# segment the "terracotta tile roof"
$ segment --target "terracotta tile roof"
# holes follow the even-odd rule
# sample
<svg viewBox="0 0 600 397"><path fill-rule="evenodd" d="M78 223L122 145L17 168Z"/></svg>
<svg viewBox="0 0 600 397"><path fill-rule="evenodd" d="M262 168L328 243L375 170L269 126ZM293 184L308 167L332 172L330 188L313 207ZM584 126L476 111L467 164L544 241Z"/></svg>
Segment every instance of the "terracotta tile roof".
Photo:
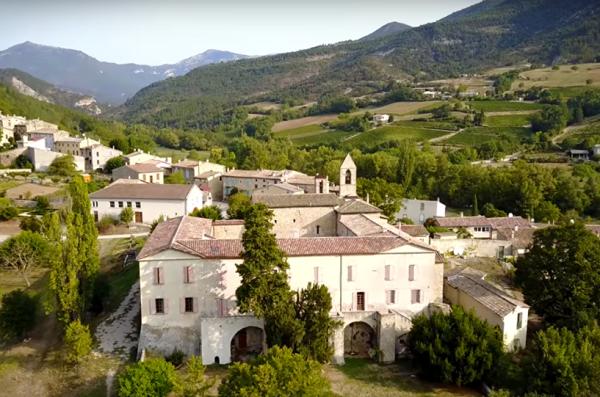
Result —
<svg viewBox="0 0 600 397"><path fill-rule="evenodd" d="M185 168L194 168L199 166L199 161L185 160L178 163L172 165L172 167Z"/></svg>
<svg viewBox="0 0 600 397"><path fill-rule="evenodd" d="M344 202L343 199L338 198L336 194L328 194L306 193L308 194L286 195L253 195L252 200L255 203L262 203L271 208L281 208L304 207L335 207Z"/></svg>
<svg viewBox="0 0 600 397"><path fill-rule="evenodd" d="M210 170L201 173L194 178L197 179L203 179L208 178L214 176L220 175L223 173L216 171Z"/></svg>
<svg viewBox="0 0 600 397"><path fill-rule="evenodd" d="M402 224L400 227L403 232L405 232L411 236L416 237L422 237L430 235L426 228L422 225L408 225Z"/></svg>
<svg viewBox="0 0 600 397"><path fill-rule="evenodd" d="M143 163L136 163L138 164L130 165L125 165L121 167L114 169L113 172L118 171L124 169L129 169L138 173L153 173L164 172L164 170L160 168L153 164Z"/></svg>
<svg viewBox="0 0 600 397"><path fill-rule="evenodd" d="M217 220L213 221L213 223L215 226L220 225L244 225L244 220L240 219L225 219L223 220Z"/></svg>
<svg viewBox="0 0 600 397"><path fill-rule="evenodd" d="M141 259L151 256L168 249L172 249L198 256L204 258L239 258L242 250L242 240L213 239L209 236L212 224L210 220L186 216L172 219L159 224L149 238L137 257ZM409 244L416 245L434 251L430 246L416 244L408 238L386 234L385 235L354 237L320 237L285 239L277 239L279 246L288 256L352 255L365 255L381 253ZM242 224L241 220L227 220L223 221L216 221L213 225L224 224Z"/></svg>
<svg viewBox="0 0 600 397"><path fill-rule="evenodd" d="M457 269L448 273L445 277L447 284L465 293L498 315L503 317L514 311L517 307L528 308L527 304L509 296L503 291L484 280L485 273L479 271L468 267L461 269Z"/></svg>
<svg viewBox="0 0 600 397"><path fill-rule="evenodd" d="M285 182L278 184L272 184L263 188L255 190L253 194L256 195L277 195L295 193L302 192L304 191L300 188L291 184Z"/></svg>
<svg viewBox="0 0 600 397"><path fill-rule="evenodd" d="M532 227L531 222L521 217L501 217L487 218L483 216L467 216L463 217L440 217L435 219L437 224L442 227L471 227L488 226L494 229L503 228L514 228L515 226L522 227Z"/></svg>
<svg viewBox="0 0 600 397"><path fill-rule="evenodd" d="M285 175L286 171L262 170L231 170L222 175L223 177L244 178L267 179L274 179L281 180Z"/></svg>
<svg viewBox="0 0 600 397"><path fill-rule="evenodd" d="M351 214L374 213L381 213L382 211L378 208L366 202L359 199L354 199L347 201L343 202L336 210L339 214Z"/></svg>
<svg viewBox="0 0 600 397"><path fill-rule="evenodd" d="M106 187L89 195L90 199L149 199L172 200L182 200L187 197L191 189L195 187L194 185L162 184L132 184L114 183Z"/></svg>
<svg viewBox="0 0 600 397"><path fill-rule="evenodd" d="M388 230L381 225L375 222L369 218L362 214L349 214L345 215L341 215L339 218L339 222L343 225L356 236L364 236L375 235L384 233Z"/></svg>
<svg viewBox="0 0 600 397"><path fill-rule="evenodd" d="M294 185L309 185L314 186L315 184L315 177L313 176L304 176L300 175L302 176L294 176L287 179L287 183Z"/></svg>

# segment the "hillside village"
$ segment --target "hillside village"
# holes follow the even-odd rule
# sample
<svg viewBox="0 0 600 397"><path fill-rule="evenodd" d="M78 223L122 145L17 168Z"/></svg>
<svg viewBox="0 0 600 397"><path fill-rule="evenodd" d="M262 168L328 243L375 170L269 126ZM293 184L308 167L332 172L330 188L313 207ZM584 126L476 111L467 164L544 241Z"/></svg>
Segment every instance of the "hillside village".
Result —
<svg viewBox="0 0 600 397"><path fill-rule="evenodd" d="M358 39L265 56L249 56L212 49L173 64L107 63L77 50L25 42L0 51L0 395L120 397L305 396L579 397L600 395L600 60L598 41L600 4L583 0L520 2L509 0L486 0L417 27L393 21ZM173 14L179 25L203 6L174 2L158 13L166 27ZM103 4L111 29L128 39L116 22L113 5ZM257 1L255 11L269 15L278 11ZM75 16L69 24L56 24L57 31L80 25ZM147 42L141 39L134 53L143 54ZM51 7L71 16L60 2ZM174 48L176 37L162 32ZM126 16L133 28L139 15ZM255 30L245 30L248 44Z"/></svg>

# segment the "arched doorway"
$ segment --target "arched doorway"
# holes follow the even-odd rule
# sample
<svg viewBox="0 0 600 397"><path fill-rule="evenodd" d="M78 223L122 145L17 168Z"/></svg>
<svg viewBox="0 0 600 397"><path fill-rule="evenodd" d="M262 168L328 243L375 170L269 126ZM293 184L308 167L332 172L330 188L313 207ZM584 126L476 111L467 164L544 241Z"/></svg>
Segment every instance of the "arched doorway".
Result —
<svg viewBox="0 0 600 397"><path fill-rule="evenodd" d="M371 357L372 350L376 347L376 342L375 331L371 326L364 322L353 322L346 326L344 330L344 356L366 358Z"/></svg>
<svg viewBox="0 0 600 397"><path fill-rule="evenodd" d="M238 331L231 340L231 361L240 361L245 362L255 357L263 352L264 338L264 333L262 329L257 327L247 327Z"/></svg>

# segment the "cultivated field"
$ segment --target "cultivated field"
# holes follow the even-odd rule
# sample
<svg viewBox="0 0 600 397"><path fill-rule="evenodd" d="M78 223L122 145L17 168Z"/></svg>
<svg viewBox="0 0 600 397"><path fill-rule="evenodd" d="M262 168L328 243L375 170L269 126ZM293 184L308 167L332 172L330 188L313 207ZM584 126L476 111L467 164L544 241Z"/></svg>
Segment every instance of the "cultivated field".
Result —
<svg viewBox="0 0 600 397"><path fill-rule="evenodd" d="M274 125L272 129L273 132L279 132L287 130L294 129L311 125L318 125L335 119L339 116L336 114L330 114L328 115L310 116L292 120L284 121L279 122Z"/></svg>
<svg viewBox="0 0 600 397"><path fill-rule="evenodd" d="M372 145L381 143L392 140L401 140L410 139L421 142L440 137L448 134L452 131L447 131L399 125L388 125L365 132L359 134L354 137L347 140L348 143L359 145L361 144Z"/></svg>
<svg viewBox="0 0 600 397"><path fill-rule="evenodd" d="M339 142L357 133L344 131L328 130L323 128L319 125L310 125L290 130L286 130L278 134L278 136L290 138L294 143L300 146L311 145L325 145Z"/></svg>
<svg viewBox="0 0 600 397"><path fill-rule="evenodd" d="M524 127L530 125L530 114L518 114L516 115L490 116L486 116L484 124L487 126L492 127Z"/></svg>
<svg viewBox="0 0 600 397"><path fill-rule="evenodd" d="M376 108L368 109L371 113L384 113L398 115L402 115L412 113L422 109L433 108L440 104L440 101L426 101L424 102L397 102Z"/></svg>
<svg viewBox="0 0 600 397"><path fill-rule="evenodd" d="M600 63L587 63L589 64L566 65L559 66L558 71L551 68L545 68L526 71L520 73L520 78L513 83L512 90L519 89L521 85L524 89L535 86L546 87L567 87L584 86L589 85L586 80L592 80L591 86L600 86Z"/></svg>
<svg viewBox="0 0 600 397"><path fill-rule="evenodd" d="M471 128L468 128L453 136L443 143L458 145L475 145L503 138L516 143L520 142L522 138L527 138L530 134L530 128L514 127L475 127Z"/></svg>
<svg viewBox="0 0 600 397"><path fill-rule="evenodd" d="M491 100L489 101L475 101L467 102L470 107L477 110L482 110L485 112L503 112L524 111L528 111L541 109L543 105L536 103L525 102L499 101Z"/></svg>

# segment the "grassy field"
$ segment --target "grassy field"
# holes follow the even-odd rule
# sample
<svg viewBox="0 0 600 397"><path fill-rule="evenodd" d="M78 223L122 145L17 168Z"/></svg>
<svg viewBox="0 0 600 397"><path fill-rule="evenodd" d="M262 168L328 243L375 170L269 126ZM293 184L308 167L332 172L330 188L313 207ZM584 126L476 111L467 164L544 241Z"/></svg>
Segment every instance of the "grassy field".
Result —
<svg viewBox="0 0 600 397"><path fill-rule="evenodd" d="M421 128L402 125L390 125L377 128L360 134L346 141L353 144L361 144L372 145L382 143L387 141L396 140L412 139L420 142L439 137L450 133L450 131L445 131Z"/></svg>
<svg viewBox="0 0 600 397"><path fill-rule="evenodd" d="M458 145L476 145L498 139L504 137L513 142L518 143L523 138L529 136L530 132L530 128L512 127L474 127L472 128L468 128L447 140L443 143Z"/></svg>
<svg viewBox="0 0 600 397"><path fill-rule="evenodd" d="M597 91L600 90L600 86L590 86L586 85L586 86L559 87L554 87L549 89L553 94L562 96L564 98L569 98L581 95L588 91L593 90Z"/></svg>
<svg viewBox="0 0 600 397"><path fill-rule="evenodd" d="M348 358L344 366L326 366L326 373L331 383L334 393L340 396L381 397L440 396L444 397L457 396L477 396L480 394L465 388L451 387L425 382L416 376L414 371L406 361L398 364L384 365L379 365L369 360Z"/></svg>
<svg viewBox="0 0 600 397"><path fill-rule="evenodd" d="M530 115L507 115L505 116L490 116L486 117L484 124L490 127L521 127L526 126L530 124Z"/></svg>
<svg viewBox="0 0 600 397"><path fill-rule="evenodd" d="M476 101L466 102L469 106L477 110L482 110L485 112L495 112L518 111L537 110L542 108L543 105L536 103L521 102L499 101L491 100L489 101Z"/></svg>
<svg viewBox="0 0 600 397"><path fill-rule="evenodd" d="M419 110L434 108L442 102L439 101L428 101L424 102L397 102L376 108L368 109L371 113L384 113L398 115L413 113Z"/></svg>
<svg viewBox="0 0 600 397"><path fill-rule="evenodd" d="M335 143L341 141L355 133L351 132L330 130L323 128L319 125L308 125L303 127L287 130L277 134L278 136L290 138L294 143L300 146L313 145L319 144L324 145Z"/></svg>
<svg viewBox="0 0 600 397"><path fill-rule="evenodd" d="M329 115L310 116L292 120L282 121L275 124L272 129L273 132L279 132L302 127L313 125L319 125L328 121L335 120L338 116L337 114L331 114Z"/></svg>
<svg viewBox="0 0 600 397"><path fill-rule="evenodd" d="M565 87L586 86L588 80L592 80L592 86L600 86L600 63L587 63L589 64L567 65L559 66L558 71L551 68L544 68L525 71L520 73L520 78L513 83L512 90L526 88L535 86L548 87Z"/></svg>

